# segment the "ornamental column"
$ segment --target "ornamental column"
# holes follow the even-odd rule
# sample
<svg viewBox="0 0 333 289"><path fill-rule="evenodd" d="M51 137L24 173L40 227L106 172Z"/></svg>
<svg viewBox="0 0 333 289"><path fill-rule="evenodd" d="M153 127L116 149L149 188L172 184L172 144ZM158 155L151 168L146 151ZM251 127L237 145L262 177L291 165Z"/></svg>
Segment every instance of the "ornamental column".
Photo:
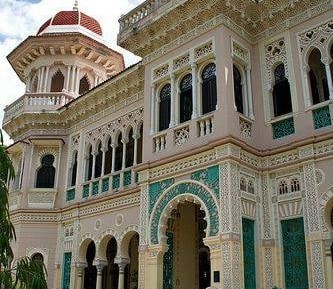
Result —
<svg viewBox="0 0 333 289"><path fill-rule="evenodd" d="M124 138L121 140L123 144L122 159L122 169L123 171L126 167L126 148L128 141L128 139L126 138Z"/></svg>
<svg viewBox="0 0 333 289"><path fill-rule="evenodd" d="M156 87L154 83L151 87L151 101L150 106L151 110L150 121L150 133L151 135L155 133L155 129L156 125L154 119L155 121L155 105L156 107L155 100L155 89Z"/></svg>
<svg viewBox="0 0 333 289"><path fill-rule="evenodd" d="M102 289L102 275L103 269L106 265L107 267L107 262L103 260L97 260L95 261L94 262L95 267L96 265L97 272L96 289Z"/></svg>
<svg viewBox="0 0 333 289"><path fill-rule="evenodd" d="M193 109L191 118L194 119L198 117L198 108L197 91L197 67L196 63L192 63L191 67L192 69L192 97Z"/></svg>
<svg viewBox="0 0 333 289"><path fill-rule="evenodd" d="M77 67L76 70L75 84L75 88L74 92L76 96L79 94L80 78L79 80L80 74L80 67Z"/></svg>
<svg viewBox="0 0 333 289"><path fill-rule="evenodd" d="M323 63L325 64L326 75L329 91L329 99L332 100L333 100L333 87L332 76L333 78L330 67L330 63L329 59L323 59Z"/></svg>
<svg viewBox="0 0 333 289"><path fill-rule="evenodd" d="M74 65L72 66L71 67L71 76L70 91L72 93L74 93L75 83L74 84L75 78L76 67Z"/></svg>
<svg viewBox="0 0 333 289"><path fill-rule="evenodd" d="M171 81L171 90L170 113L170 122L169 126L170 128L174 126L175 126L175 75L173 74L172 73L170 77Z"/></svg>
<svg viewBox="0 0 333 289"><path fill-rule="evenodd" d="M46 92L47 90L48 83L49 71L50 67L48 65L45 69L44 83L43 92Z"/></svg>
<svg viewBox="0 0 333 289"><path fill-rule="evenodd" d="M304 65L303 68L303 76L304 80L303 82L306 92L305 90L306 95L305 102L305 108L307 108L311 106L312 105L311 94L310 84L309 73L310 69L308 65Z"/></svg>
<svg viewBox="0 0 333 289"><path fill-rule="evenodd" d="M84 270L87 266L87 264L83 262L78 262L75 264L77 269L76 271L77 273L76 278L76 282L74 282L75 286L75 289L82 289L83 285L84 274Z"/></svg>
<svg viewBox="0 0 333 289"><path fill-rule="evenodd" d="M118 288L119 289L124 289L125 281L125 267L130 263L128 258L124 258L118 257L116 258L115 259L115 263L118 264L119 270ZM97 287L96 289L98 289Z"/></svg>
<svg viewBox="0 0 333 289"><path fill-rule="evenodd" d="M95 177L95 173L96 159L97 152L95 151L91 154L93 154L93 158L92 171L92 179L96 178Z"/></svg>
<svg viewBox="0 0 333 289"><path fill-rule="evenodd" d="M149 272L148 276L148 284L152 287L150 288L159 289L163 289L163 258L164 254L168 251L168 246L166 245L154 245L148 247L147 268L147 272Z"/></svg>
<svg viewBox="0 0 333 289"><path fill-rule="evenodd" d="M137 153L138 147L138 139L140 138L140 134L135 134L133 135L134 143L134 153L133 162L133 166L137 165L137 155L138 151Z"/></svg>
<svg viewBox="0 0 333 289"><path fill-rule="evenodd" d="M209 247L210 253L210 258L211 282L211 286L218 288L222 288L221 270L222 266L222 257L221 244L221 240L219 236L215 236L217 237L207 237L203 240L205 245Z"/></svg>
<svg viewBox="0 0 333 289"><path fill-rule="evenodd" d="M247 87L248 105L248 116L252 119L254 118L253 107L253 98L252 89L251 72L251 68L252 67L248 66L246 68L246 73Z"/></svg>
<svg viewBox="0 0 333 289"><path fill-rule="evenodd" d="M105 162L106 152L107 150L103 145L102 150L102 163L101 172L101 176L104 176L105 174Z"/></svg>
<svg viewBox="0 0 333 289"><path fill-rule="evenodd" d="M114 173L115 171L115 163L116 149L118 145L114 143L111 144L112 150L112 161L111 172Z"/></svg>
<svg viewBox="0 0 333 289"><path fill-rule="evenodd" d="M69 86L70 76L71 66L67 66L67 72L65 85L65 89L68 93L69 91Z"/></svg>

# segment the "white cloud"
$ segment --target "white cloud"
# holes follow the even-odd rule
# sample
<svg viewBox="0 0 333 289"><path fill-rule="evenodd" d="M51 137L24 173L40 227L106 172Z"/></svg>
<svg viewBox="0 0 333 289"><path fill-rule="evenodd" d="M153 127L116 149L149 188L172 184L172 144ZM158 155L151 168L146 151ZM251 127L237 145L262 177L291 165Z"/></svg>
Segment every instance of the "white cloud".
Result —
<svg viewBox="0 0 333 289"><path fill-rule="evenodd" d="M39 28L47 19L51 17L57 12L63 10L71 10L73 5L74 1L62 0L43 0L38 3L29 3L28 1L16 0L1 0L0 15L0 80L2 93L0 97L0 123L3 118L3 110L5 106L11 103L18 98L24 93L24 86L20 81L6 59L6 57L17 45L30 35L35 35ZM124 54L126 66L130 65L139 60L139 58L117 46L116 41L119 28L118 20L121 15L128 12L144 0L79 0L79 9L100 22L107 45L116 50ZM9 137L5 133L5 143L10 143Z"/></svg>

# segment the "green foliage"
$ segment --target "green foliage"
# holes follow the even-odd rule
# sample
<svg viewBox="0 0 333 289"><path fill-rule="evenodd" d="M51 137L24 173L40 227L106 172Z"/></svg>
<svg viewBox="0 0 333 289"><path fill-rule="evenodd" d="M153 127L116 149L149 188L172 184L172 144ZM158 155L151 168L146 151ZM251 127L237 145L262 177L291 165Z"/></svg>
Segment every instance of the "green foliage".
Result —
<svg viewBox="0 0 333 289"><path fill-rule="evenodd" d="M7 182L13 179L15 175L12 163L3 144L3 137L0 129L0 228L1 232L0 237L0 288L13 289L47 289L47 285L44 272L46 272L44 265L38 261L33 260L27 257L14 261L14 255L11 246L11 242L15 241L16 237L14 227L10 220Z"/></svg>

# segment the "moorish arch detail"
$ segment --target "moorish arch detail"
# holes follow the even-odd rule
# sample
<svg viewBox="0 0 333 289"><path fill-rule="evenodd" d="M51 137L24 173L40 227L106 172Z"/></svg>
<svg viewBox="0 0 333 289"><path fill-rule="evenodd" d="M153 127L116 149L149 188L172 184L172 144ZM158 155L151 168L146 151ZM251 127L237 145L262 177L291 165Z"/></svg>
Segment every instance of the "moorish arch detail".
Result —
<svg viewBox="0 0 333 289"><path fill-rule="evenodd" d="M322 194L320 201L321 212L322 222L322 229L324 232L328 232L333 229L333 222L332 217L333 203L333 187Z"/></svg>
<svg viewBox="0 0 333 289"><path fill-rule="evenodd" d="M174 185L164 192L164 193L157 201L152 212L150 224L150 242L154 245L158 244L163 238L163 228L165 231L166 226L161 223L162 216L167 215L167 210L176 206L180 202L188 201L200 204L206 213L207 225L207 237L218 235L220 221L219 220L218 203L213 193L206 187L200 183L195 181L186 181ZM168 222L166 217L164 221ZM158 229L162 227L162 231Z"/></svg>

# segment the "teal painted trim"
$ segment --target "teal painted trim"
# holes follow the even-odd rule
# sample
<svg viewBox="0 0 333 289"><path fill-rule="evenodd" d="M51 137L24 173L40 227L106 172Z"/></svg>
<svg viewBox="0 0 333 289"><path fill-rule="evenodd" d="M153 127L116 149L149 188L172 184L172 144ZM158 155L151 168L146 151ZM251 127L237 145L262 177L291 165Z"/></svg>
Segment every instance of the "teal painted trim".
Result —
<svg viewBox="0 0 333 289"><path fill-rule="evenodd" d="M83 186L83 188L82 197L85 198L89 197L90 191L90 184L87 184Z"/></svg>
<svg viewBox="0 0 333 289"><path fill-rule="evenodd" d="M109 191L109 177L105 178L102 180L102 192L106 192Z"/></svg>
<svg viewBox="0 0 333 289"><path fill-rule="evenodd" d="M174 179L166 179L168 180L163 180L163 181L150 184L149 189L149 215L150 215L154 206L157 201L157 200L163 192L164 191L172 185L174 184Z"/></svg>
<svg viewBox="0 0 333 289"><path fill-rule="evenodd" d="M273 134L273 138L276 139L281 138L286 136L291 135L295 133L294 121L293 117L292 117L274 123L272 124Z"/></svg>
<svg viewBox="0 0 333 289"><path fill-rule="evenodd" d="M112 189L114 190L118 190L120 186L120 175L118 174L119 175L114 175L112 179Z"/></svg>
<svg viewBox="0 0 333 289"><path fill-rule="evenodd" d="M215 201L210 192L200 185L196 183L182 183L175 186L166 193L157 205L153 215L152 214L151 229L151 244L158 244L158 233L159 223L160 217L164 209L171 200L177 196L182 194L189 193L196 196L203 201L207 208L209 212L210 224L210 230L207 236L217 236L219 229L219 222L218 209L215 203Z"/></svg>
<svg viewBox="0 0 333 289"><path fill-rule="evenodd" d="M219 167L220 166L216 165L203 170L202 170L192 173L191 178L193 180L195 180L203 183L212 190L217 198L219 199L220 196L219 191Z"/></svg>
<svg viewBox="0 0 333 289"><path fill-rule="evenodd" d="M256 271L255 248L255 232L254 234L255 221L244 218L242 219L243 241L243 249L244 271L244 281L245 289L256 289Z"/></svg>
<svg viewBox="0 0 333 289"><path fill-rule="evenodd" d="M174 242L173 233L171 232L166 232L167 239L168 251L164 254L163 261L163 289L172 289L173 287L173 258L174 254L173 250L174 246Z"/></svg>
<svg viewBox="0 0 333 289"><path fill-rule="evenodd" d="M67 190L66 195L66 199L67 203L69 201L71 201L75 199L75 188L72 189L68 190Z"/></svg>
<svg viewBox="0 0 333 289"><path fill-rule="evenodd" d="M63 266L63 276L62 289L69 289L70 287L70 281L71 269L71 265L72 253L70 252L66 252L68 253L64 253Z"/></svg>
<svg viewBox="0 0 333 289"><path fill-rule="evenodd" d="M320 108L319 108L312 111L314 129L318 129L332 125L331 117L330 113L329 106L325 106Z"/></svg>
<svg viewBox="0 0 333 289"><path fill-rule="evenodd" d="M97 195L99 192L99 181L95 181L94 183L93 181L92 188L92 195Z"/></svg>
<svg viewBox="0 0 333 289"><path fill-rule="evenodd" d="M284 263L285 277L285 281L286 289L309 289L308 280L307 264L306 253L306 248L304 230L304 225L303 218L297 218L293 219L281 221L282 232L283 246Z"/></svg>
<svg viewBox="0 0 333 289"><path fill-rule="evenodd" d="M123 186L126 187L130 186L132 181L131 180L131 170L127 171L126 170L123 174Z"/></svg>

